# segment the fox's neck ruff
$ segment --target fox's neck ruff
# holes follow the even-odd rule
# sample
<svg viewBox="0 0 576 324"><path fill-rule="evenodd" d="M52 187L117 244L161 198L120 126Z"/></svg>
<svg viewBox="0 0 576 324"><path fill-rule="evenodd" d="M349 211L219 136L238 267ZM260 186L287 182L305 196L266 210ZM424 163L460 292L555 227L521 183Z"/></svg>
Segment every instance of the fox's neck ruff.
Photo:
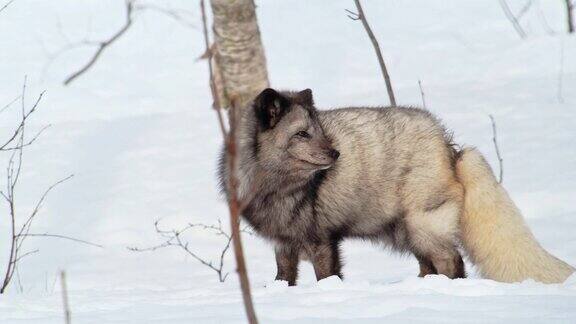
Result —
<svg viewBox="0 0 576 324"><path fill-rule="evenodd" d="M253 110L249 107L243 110L238 122L235 137L236 148L235 175L238 181L237 194L239 201L245 201L251 199L250 197L253 193L256 183L257 166L258 124Z"/></svg>

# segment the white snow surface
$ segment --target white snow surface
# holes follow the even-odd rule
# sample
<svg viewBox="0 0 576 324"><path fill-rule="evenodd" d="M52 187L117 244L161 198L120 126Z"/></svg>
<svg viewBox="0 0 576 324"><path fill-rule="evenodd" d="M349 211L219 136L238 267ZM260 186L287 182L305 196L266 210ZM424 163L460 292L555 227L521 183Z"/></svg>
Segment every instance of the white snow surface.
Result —
<svg viewBox="0 0 576 324"><path fill-rule="evenodd" d="M56 55L71 42L105 39L123 23L123 0L16 0L0 14L0 108L20 94L24 76L28 76L27 106L45 89L46 93L29 125L29 135L47 124L53 124L34 145L26 149L17 202L20 221L28 214L46 187L69 174L76 176L51 192L34 224L34 232L69 235L104 245L102 249L51 238L29 238L24 250L41 250L23 261L8 293L0 297L0 323L64 323L58 272L66 269L73 323L243 323L245 319L232 255L227 255L225 267L231 273L225 283L219 283L215 273L175 248L143 253L128 252L127 246L147 247L161 242L152 225L157 218L165 228L182 227L189 223L216 224L219 218L227 225L227 206L217 193L216 163L221 141L208 89L206 61L195 61L204 52L197 1L154 1L154 5L188 11L192 29L154 10L137 13L133 27L103 54L93 69L66 88L61 81L86 61L94 49L81 46ZM427 106L454 132L456 142L479 148L498 171L488 114L494 115L498 128L498 139L504 160L504 182L540 243L553 254L574 265L576 257L576 37L565 34L563 1L536 1L521 21L529 36L523 40L518 37L496 1L407 0L403 1L364 1L366 13L382 47L400 105L422 105L418 81L422 80ZM445 323L576 323L576 275L563 284L546 285L531 281L508 285L480 278L468 262L468 279L450 280L441 276L418 278L415 258L397 255L384 248L356 240L344 243L344 282L332 277L316 283L310 263L301 264L299 287L287 287L285 282L274 282L275 264L271 245L256 236L243 236L256 311L262 323L360 323L430 322ZM344 9L354 9L353 1L257 1L257 10L272 86L285 89L313 88L317 106L323 109L340 106L385 105L388 101L373 49L360 23L347 18ZM191 248L216 262L224 238L199 229L186 236ZM0 202L0 269L2 275L8 255L7 205ZM18 117L19 105L0 113L0 138L5 138ZM0 156L0 180L4 181L7 155ZM525 2L509 0L516 12Z"/></svg>

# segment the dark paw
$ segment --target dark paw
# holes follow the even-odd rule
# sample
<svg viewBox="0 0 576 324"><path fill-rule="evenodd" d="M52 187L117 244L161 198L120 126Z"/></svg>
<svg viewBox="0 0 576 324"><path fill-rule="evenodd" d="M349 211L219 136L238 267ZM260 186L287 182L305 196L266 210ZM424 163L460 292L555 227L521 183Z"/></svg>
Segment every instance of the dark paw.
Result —
<svg viewBox="0 0 576 324"><path fill-rule="evenodd" d="M277 277L276 276L275 281L284 281L288 282L288 286L296 286L296 281L294 280L290 280L285 278Z"/></svg>

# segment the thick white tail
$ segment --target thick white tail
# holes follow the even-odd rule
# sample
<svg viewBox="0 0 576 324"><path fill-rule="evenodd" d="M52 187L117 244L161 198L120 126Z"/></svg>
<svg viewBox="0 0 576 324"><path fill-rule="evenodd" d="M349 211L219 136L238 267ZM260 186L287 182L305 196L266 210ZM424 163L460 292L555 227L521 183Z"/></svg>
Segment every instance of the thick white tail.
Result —
<svg viewBox="0 0 576 324"><path fill-rule="evenodd" d="M476 149L465 149L457 164L457 175L465 190L464 210L461 219L461 234L464 247L473 263L477 265L483 277L504 282L517 282L530 279L546 283L555 283L564 282L576 269L544 250L536 240L524 221L522 215L505 190L497 181L489 165Z"/></svg>

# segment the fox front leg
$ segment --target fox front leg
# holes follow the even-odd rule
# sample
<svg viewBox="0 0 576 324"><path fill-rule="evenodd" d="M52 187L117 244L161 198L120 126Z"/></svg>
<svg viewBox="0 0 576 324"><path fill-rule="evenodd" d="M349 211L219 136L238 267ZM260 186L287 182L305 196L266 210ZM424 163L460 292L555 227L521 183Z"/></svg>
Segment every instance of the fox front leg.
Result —
<svg viewBox="0 0 576 324"><path fill-rule="evenodd" d="M275 280L283 280L287 281L289 286L295 286L297 278L298 273L299 253L299 249L295 247L289 246L277 246L275 249L276 262L277 266L277 274Z"/></svg>
<svg viewBox="0 0 576 324"><path fill-rule="evenodd" d="M323 279L333 275L343 278L341 271L340 246L340 241L332 241L313 245L307 248L307 252L313 265L317 280Z"/></svg>
<svg viewBox="0 0 576 324"><path fill-rule="evenodd" d="M434 274L438 274L437 270L432 262L429 258L418 255L416 255L417 261L418 259L420 271L418 277L424 277L427 275Z"/></svg>

